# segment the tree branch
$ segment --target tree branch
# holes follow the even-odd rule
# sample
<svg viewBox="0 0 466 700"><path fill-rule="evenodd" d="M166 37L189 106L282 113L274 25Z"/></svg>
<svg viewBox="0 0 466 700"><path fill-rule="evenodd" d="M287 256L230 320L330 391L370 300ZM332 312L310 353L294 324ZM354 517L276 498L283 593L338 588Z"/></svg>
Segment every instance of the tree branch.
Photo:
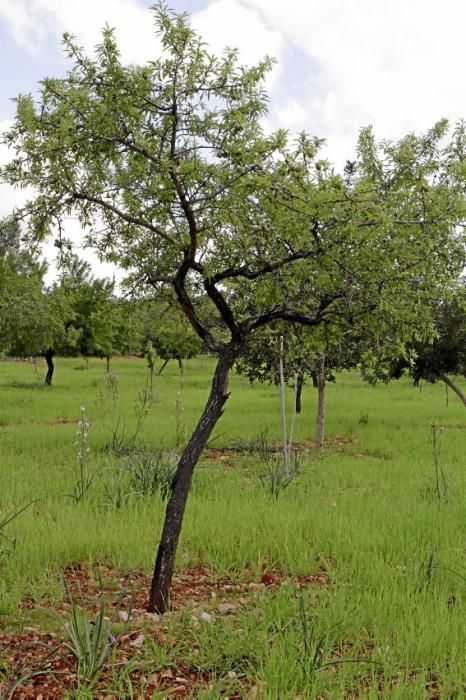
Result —
<svg viewBox="0 0 466 700"><path fill-rule="evenodd" d="M139 217L129 214L110 203L98 197L82 192L73 192L70 203L73 201L78 200L96 204L106 210L110 211L123 220L127 222L149 230L172 245L176 245L174 240L162 229L158 226L151 223Z"/></svg>

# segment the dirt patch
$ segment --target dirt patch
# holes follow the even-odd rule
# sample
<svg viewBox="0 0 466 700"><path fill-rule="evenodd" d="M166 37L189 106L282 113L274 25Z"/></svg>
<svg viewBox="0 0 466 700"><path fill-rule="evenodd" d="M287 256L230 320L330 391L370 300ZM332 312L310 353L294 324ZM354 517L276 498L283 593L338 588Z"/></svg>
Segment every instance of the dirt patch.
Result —
<svg viewBox="0 0 466 700"><path fill-rule="evenodd" d="M56 416L49 421L49 424L56 425L58 425L77 424L79 419L74 419L64 416Z"/></svg>
<svg viewBox="0 0 466 700"><path fill-rule="evenodd" d="M244 445L206 448L202 456L202 460L215 460L230 463L239 457L251 455L256 455L260 452L255 445ZM326 439L324 448L340 450L343 450L352 445L357 444L358 440L353 436L336 436ZM294 441L291 446L291 451L295 453L300 453L308 451L315 451L317 448L315 441L311 440ZM274 454L280 454L282 450L282 445L278 443L270 443L267 448L269 453Z"/></svg>
<svg viewBox="0 0 466 700"><path fill-rule="evenodd" d="M323 568L319 568L315 573L291 578L276 570L264 571L258 581L252 573L244 572L241 581L236 581L228 576L215 578L210 568L200 565L186 568L175 573L171 593L171 610L178 611L203 603L215 601L234 596L240 596L262 588L276 588L287 582L303 587L315 584L324 586L329 584L329 573ZM153 619L154 615L146 612L148 592L151 580L147 574L139 571L133 571L125 574L117 572L109 566L103 565L90 568L86 563L68 566L64 571L64 578L69 595L76 603L88 609L98 609L102 590L107 605L116 608L121 608L133 601L132 619ZM65 610L70 604L63 602Z"/></svg>
<svg viewBox="0 0 466 700"><path fill-rule="evenodd" d="M89 566L86 562L67 566L62 573L68 594L58 610L65 620L73 602L89 612L90 617L99 610L102 594L105 602L105 615L123 625L127 613L132 603L131 617L112 658L100 676L92 691L96 700L116 700L123 695L111 695L112 675L127 669L136 698L151 698L154 693L164 693L164 697L195 697L196 688L208 687L212 679L175 657L172 665L148 671L147 656L144 664L144 646L148 643L170 647L174 643L169 634L167 617L147 613L146 608L150 577L142 571L122 572L107 565ZM17 700L29 698L48 700L61 698L78 685L75 659L61 646L62 632L45 632L34 627L25 627L21 633L16 635L0 633L0 656L6 669L0 687L5 696ZM258 591L277 588L288 582L298 587L323 586L329 584L329 575L323 567L317 569L314 573L291 578L277 570L265 570L259 577L245 571L240 581L228 576L216 577L209 567L198 565L175 572L172 589L171 606L175 615L187 610L208 618L235 615L247 606ZM22 608L33 612L38 606L31 598L22 602ZM241 696L239 692L233 690L222 697L238 700Z"/></svg>

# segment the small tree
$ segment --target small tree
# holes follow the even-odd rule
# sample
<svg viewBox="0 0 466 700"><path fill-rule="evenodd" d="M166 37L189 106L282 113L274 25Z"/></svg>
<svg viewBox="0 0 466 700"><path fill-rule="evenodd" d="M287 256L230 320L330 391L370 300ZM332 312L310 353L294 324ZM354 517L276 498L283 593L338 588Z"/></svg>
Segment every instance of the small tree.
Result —
<svg viewBox="0 0 466 700"><path fill-rule="evenodd" d="M130 270L134 284L172 287L180 308L203 343L218 359L209 396L198 423L179 461L158 549L148 610L163 612L167 607L176 551L193 471L227 400L229 373L250 334L277 320L316 328L325 321L349 325L362 316L381 330L386 316L398 322L400 338L415 323L429 332L425 303L463 263L463 185L465 134L460 126L449 143L444 121L423 137L408 136L399 143L377 146L370 130L362 131L357 162L341 177L318 157L319 141L303 135L291 146L284 131L266 135L261 124L268 100L262 82L272 63L269 59L250 69L238 65L236 51L226 51L220 59L211 55L183 16L173 15L160 4L154 8L163 54L145 66L123 66L111 30L106 29L95 59L88 58L67 35L64 46L74 65L65 79L44 79L39 106L29 95L18 98L16 122L4 140L18 155L2 172L9 184L34 187L39 194L17 215L27 217L33 238L46 236L50 224L73 212L89 232L86 241L107 258ZM209 306L199 304L201 293L208 298ZM211 331L213 316L221 332Z"/></svg>

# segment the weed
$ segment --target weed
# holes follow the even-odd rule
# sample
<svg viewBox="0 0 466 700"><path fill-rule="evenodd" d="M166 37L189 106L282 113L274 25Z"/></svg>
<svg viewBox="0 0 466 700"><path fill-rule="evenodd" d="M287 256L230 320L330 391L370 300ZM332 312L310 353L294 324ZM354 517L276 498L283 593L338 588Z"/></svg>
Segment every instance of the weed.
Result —
<svg viewBox="0 0 466 700"><path fill-rule="evenodd" d="M174 477L176 473L178 461L178 455L175 453L165 452L162 448L154 452L135 452L128 456L126 461L129 474L129 481L130 491L136 495L141 496L151 496L159 492L164 501L170 496Z"/></svg>
<svg viewBox="0 0 466 700"><path fill-rule="evenodd" d="M180 449L184 437L183 414L184 409L182 400L180 392L177 392L177 398L175 404L175 440L176 450Z"/></svg>
<svg viewBox="0 0 466 700"><path fill-rule="evenodd" d="M107 396L112 403L116 403L119 397L119 384L118 375L112 372L108 372L106 376L106 388Z"/></svg>
<svg viewBox="0 0 466 700"><path fill-rule="evenodd" d="M74 444L76 448L76 462L74 468L74 472L75 482L73 492L67 495L77 503L83 501L86 497L93 483L96 474L95 470L91 472L88 465L88 457L90 452L89 443L90 422L86 414L85 407L81 404L80 411L80 417L76 433L76 438Z"/></svg>
<svg viewBox="0 0 466 700"><path fill-rule="evenodd" d="M317 673L342 664L365 663L365 664L382 665L369 659L350 658L334 657L335 633L342 625L348 616L327 628L323 633L317 632L317 619L310 623L304 602L302 593L298 602L298 609L301 634L301 647L298 651L298 661L301 666L307 680L312 683Z"/></svg>
<svg viewBox="0 0 466 700"><path fill-rule="evenodd" d="M276 500L279 496L295 479L299 473L301 466L300 460L295 460L290 466L290 472L286 474L282 461L278 459L273 462L269 462L268 469L266 475L261 477L261 482L267 494L272 498ZM297 457L297 454L292 457Z"/></svg>
<svg viewBox="0 0 466 700"><path fill-rule="evenodd" d="M443 427L433 422L430 428L429 439L432 449L432 456L434 473L433 484L429 484L421 490L421 495L428 500L434 499L439 503L448 501L448 487L442 459L442 447L441 436L444 430Z"/></svg>
<svg viewBox="0 0 466 700"><path fill-rule="evenodd" d="M365 426L367 425L369 420L369 416L368 413L361 413L358 419L358 423L363 426Z"/></svg>
<svg viewBox="0 0 466 700"><path fill-rule="evenodd" d="M61 617L57 616L68 639L59 646L72 655L76 662L78 679L90 682L95 681L121 639L131 618L132 606L132 598L126 616L126 621L122 629L117 633L115 629L115 622L108 622L106 618L104 598L101 591L99 610L92 619L86 611L77 605L70 596L71 605L67 620L63 621Z"/></svg>
<svg viewBox="0 0 466 700"><path fill-rule="evenodd" d="M254 436L247 438L238 438L233 441L232 448L240 452L250 453L251 454L256 453L264 464L268 464L275 450L269 439L269 433L268 428L261 428L261 430Z"/></svg>
<svg viewBox="0 0 466 700"><path fill-rule="evenodd" d="M109 508L118 510L127 505L131 498L131 494L127 478L127 470L112 466L109 470L111 473L111 477L103 482L104 492L104 505Z"/></svg>
<svg viewBox="0 0 466 700"><path fill-rule="evenodd" d="M0 681L4 686L0 690L0 700L11 700L15 695L15 691L22 685L29 682L33 677L41 675L46 675L50 673L49 664L50 659L57 653L59 646L57 646L41 658L35 660L34 664L32 669L25 671L23 664L25 660L21 658L10 669L5 662L0 661ZM38 641L36 645L41 645Z"/></svg>
<svg viewBox="0 0 466 700"><path fill-rule="evenodd" d="M432 551L424 560L421 565L420 570L420 583L417 591L426 590L431 584L433 580L434 572L436 566L435 562L436 558L436 554Z"/></svg>
<svg viewBox="0 0 466 700"><path fill-rule="evenodd" d="M128 431L125 419L116 413L116 409L118 400L118 380L117 375L107 374L107 395L110 399L112 403L112 424L110 428L111 438L109 443L107 443L106 448L120 454L131 452L134 449L145 421L154 402L150 378L147 378L145 386L138 394L134 407L136 422L135 426L131 432ZM105 407L105 398L100 395L97 400Z"/></svg>
<svg viewBox="0 0 466 700"><path fill-rule="evenodd" d="M3 531L6 526L28 508L35 501L31 501L25 505L19 506L13 509L8 513L0 519L0 536L10 542L14 547L16 543L16 539L12 539L7 536Z"/></svg>

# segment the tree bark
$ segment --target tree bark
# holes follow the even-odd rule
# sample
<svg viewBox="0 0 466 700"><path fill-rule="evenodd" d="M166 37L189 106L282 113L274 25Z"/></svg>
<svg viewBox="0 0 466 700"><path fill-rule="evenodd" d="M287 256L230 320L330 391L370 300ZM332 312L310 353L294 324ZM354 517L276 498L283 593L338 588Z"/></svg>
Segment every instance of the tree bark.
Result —
<svg viewBox="0 0 466 700"><path fill-rule="evenodd" d="M297 381L296 392L295 407L296 413L300 414L302 409L302 402L301 400L304 381L304 377L301 371L297 373Z"/></svg>
<svg viewBox="0 0 466 700"><path fill-rule="evenodd" d="M45 378L45 385L52 386L52 379L54 371L54 365L53 360L54 352L52 349L48 349L44 354L47 366L47 372Z"/></svg>
<svg viewBox="0 0 466 700"><path fill-rule="evenodd" d="M106 373L109 374L110 372L110 356L106 356Z"/></svg>
<svg viewBox="0 0 466 700"><path fill-rule="evenodd" d="M323 354L316 374L318 396L318 400L316 426L315 441L316 445L319 449L323 447L325 436L325 388L326 384L325 379L325 359Z"/></svg>
<svg viewBox="0 0 466 700"><path fill-rule="evenodd" d="M164 613L169 608L169 597L177 546L181 530L188 495L194 469L211 433L223 412L223 407L228 397L228 383L229 373L239 353L239 346L232 343L221 354L215 371L209 396L201 417L179 461L172 488L172 492L167 506L161 538L157 553L148 606L148 612Z"/></svg>
<svg viewBox="0 0 466 700"><path fill-rule="evenodd" d="M441 380L445 382L446 386L450 388L460 399L466 408L466 396L462 390L446 375L443 373L439 372L438 375Z"/></svg>

